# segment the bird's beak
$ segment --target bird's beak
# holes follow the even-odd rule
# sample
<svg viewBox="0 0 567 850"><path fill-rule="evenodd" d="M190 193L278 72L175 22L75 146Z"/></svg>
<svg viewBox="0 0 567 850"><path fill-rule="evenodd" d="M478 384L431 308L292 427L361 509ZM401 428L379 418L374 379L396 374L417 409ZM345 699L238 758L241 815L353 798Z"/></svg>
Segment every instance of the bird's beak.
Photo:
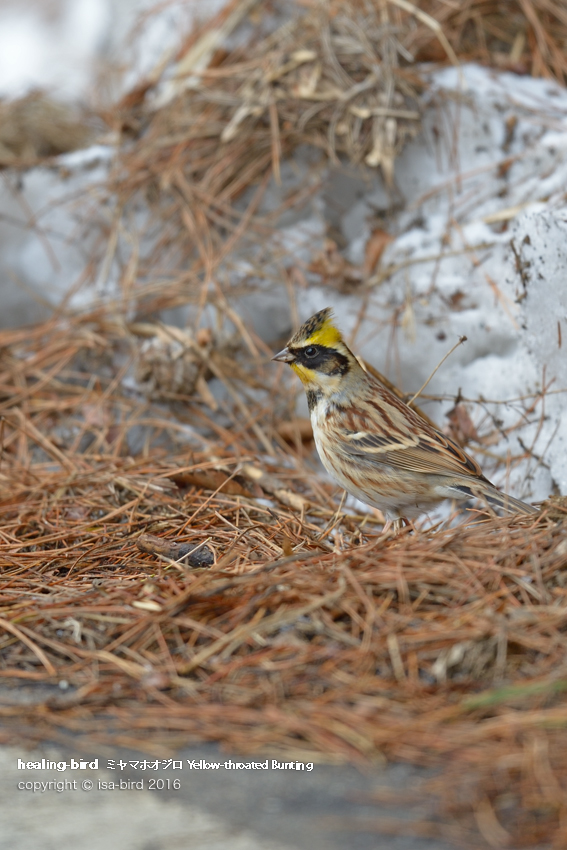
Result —
<svg viewBox="0 0 567 850"><path fill-rule="evenodd" d="M286 347L272 358L273 361L277 361L290 363L295 360L295 356L291 353L287 347Z"/></svg>

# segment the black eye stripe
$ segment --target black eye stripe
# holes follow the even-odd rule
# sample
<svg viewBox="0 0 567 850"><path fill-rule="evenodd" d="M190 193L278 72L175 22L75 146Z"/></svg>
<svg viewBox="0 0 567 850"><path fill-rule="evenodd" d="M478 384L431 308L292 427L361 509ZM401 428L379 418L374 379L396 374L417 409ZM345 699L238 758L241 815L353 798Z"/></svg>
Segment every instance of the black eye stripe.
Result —
<svg viewBox="0 0 567 850"><path fill-rule="evenodd" d="M349 365L348 358L343 354L335 349L320 345L313 345L294 348L290 348L290 352L295 356L297 362L312 370L320 372L329 375L345 375L349 370ZM315 350L311 354L311 349Z"/></svg>

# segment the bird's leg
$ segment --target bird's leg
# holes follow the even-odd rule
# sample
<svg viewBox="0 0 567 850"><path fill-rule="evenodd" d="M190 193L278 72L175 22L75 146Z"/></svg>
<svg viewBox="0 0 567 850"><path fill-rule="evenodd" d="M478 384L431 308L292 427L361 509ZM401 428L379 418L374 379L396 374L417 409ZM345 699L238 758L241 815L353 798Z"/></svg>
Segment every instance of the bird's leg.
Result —
<svg viewBox="0 0 567 850"><path fill-rule="evenodd" d="M384 526L382 532L383 535L389 533L392 529L392 536L397 536L405 525L410 525L410 522L404 517L399 517L393 520L388 520Z"/></svg>

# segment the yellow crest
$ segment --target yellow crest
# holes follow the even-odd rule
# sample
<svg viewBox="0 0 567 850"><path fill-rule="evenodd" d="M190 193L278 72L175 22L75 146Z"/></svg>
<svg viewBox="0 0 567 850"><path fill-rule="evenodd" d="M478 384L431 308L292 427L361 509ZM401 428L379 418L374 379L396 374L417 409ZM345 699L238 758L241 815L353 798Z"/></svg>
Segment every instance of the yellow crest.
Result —
<svg viewBox="0 0 567 850"><path fill-rule="evenodd" d="M335 327L331 308L325 308L314 315L303 324L289 342L288 347L304 346L308 344L318 344L326 347L333 348L337 343L342 342L342 336L339 330Z"/></svg>

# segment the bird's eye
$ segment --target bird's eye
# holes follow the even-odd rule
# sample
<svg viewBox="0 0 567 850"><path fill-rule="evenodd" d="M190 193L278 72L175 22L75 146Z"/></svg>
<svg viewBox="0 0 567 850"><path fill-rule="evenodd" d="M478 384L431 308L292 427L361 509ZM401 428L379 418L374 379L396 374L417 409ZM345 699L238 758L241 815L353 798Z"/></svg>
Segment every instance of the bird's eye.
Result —
<svg viewBox="0 0 567 850"><path fill-rule="evenodd" d="M307 358L312 358L316 356L318 352L318 350L316 346L309 346L304 349L304 353Z"/></svg>

